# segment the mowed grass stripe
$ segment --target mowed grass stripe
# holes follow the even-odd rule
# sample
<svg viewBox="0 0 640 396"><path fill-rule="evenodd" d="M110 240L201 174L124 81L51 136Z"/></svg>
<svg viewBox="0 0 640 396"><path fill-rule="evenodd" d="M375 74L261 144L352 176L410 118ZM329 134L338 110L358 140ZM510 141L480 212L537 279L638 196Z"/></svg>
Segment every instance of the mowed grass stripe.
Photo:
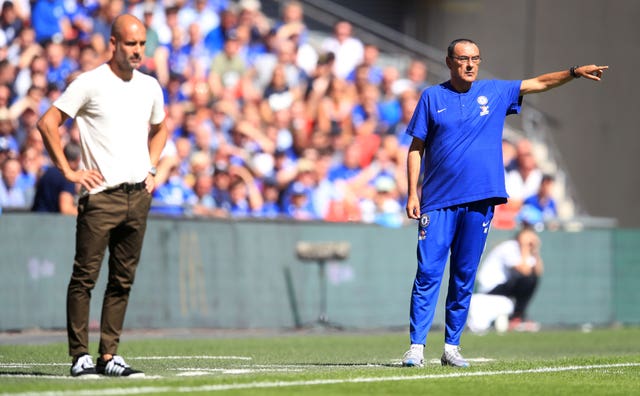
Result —
<svg viewBox="0 0 640 396"><path fill-rule="evenodd" d="M479 371L475 372L462 370L445 374L436 374L378 377L365 377L346 379L326 379L291 381L267 381L238 384L228 384L193 386L157 386L122 388L84 390L76 391L54 391L13 393L12 396L100 396L169 393L211 392L231 390L300 387L355 383L368 383L398 381L410 381L432 379L443 379L465 377L473 377L551 373L573 371L582 371L629 367L639 367L640 363L619 363L617 364L580 365L553 367L547 367L519 370Z"/></svg>

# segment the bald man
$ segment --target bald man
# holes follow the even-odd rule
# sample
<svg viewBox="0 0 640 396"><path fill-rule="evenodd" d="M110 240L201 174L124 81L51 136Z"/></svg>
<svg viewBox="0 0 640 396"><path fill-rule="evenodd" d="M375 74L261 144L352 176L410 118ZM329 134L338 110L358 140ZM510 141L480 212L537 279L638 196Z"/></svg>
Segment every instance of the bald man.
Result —
<svg viewBox="0 0 640 396"><path fill-rule="evenodd" d="M120 15L113 22L110 39L111 58L108 62L78 76L40 119L37 125L52 160L68 180L81 185L76 230L76 243L73 269L67 292L67 324L69 355L73 357L71 376L143 376L141 371L132 369L117 352L128 301L143 243L152 191L155 187L155 167L167 138L162 90L157 80L138 71L144 53L146 32L143 23L132 15ZM89 341L88 327L91 292L95 285L107 246L109 247L109 275L103 302L100 329L99 355L95 366L88 349ZM80 167L75 171L65 158L58 128L69 118L74 118L79 128L82 151Z"/></svg>

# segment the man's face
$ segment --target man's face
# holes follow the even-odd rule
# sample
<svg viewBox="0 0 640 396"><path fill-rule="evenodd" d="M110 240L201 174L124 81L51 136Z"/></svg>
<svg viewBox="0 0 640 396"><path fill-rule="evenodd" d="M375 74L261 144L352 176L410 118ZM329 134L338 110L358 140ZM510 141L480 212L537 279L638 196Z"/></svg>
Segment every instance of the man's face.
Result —
<svg viewBox="0 0 640 396"><path fill-rule="evenodd" d="M115 49L114 58L120 70L125 71L131 71L138 68L141 65L146 41L146 33L144 28L141 24L130 23L123 29L122 36L119 40L113 37L111 39Z"/></svg>
<svg viewBox="0 0 640 396"><path fill-rule="evenodd" d="M460 80L469 83L476 81L480 60L480 52L478 47L474 44L466 42L460 42L454 48L454 52L452 57L447 57L446 62L451 72L451 78L454 80Z"/></svg>

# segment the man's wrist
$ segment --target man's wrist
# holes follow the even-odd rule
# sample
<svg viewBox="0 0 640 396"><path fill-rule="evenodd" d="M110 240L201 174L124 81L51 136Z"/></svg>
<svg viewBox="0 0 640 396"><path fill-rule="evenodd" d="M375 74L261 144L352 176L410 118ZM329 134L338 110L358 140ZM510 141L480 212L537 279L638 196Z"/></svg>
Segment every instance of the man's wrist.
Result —
<svg viewBox="0 0 640 396"><path fill-rule="evenodd" d="M576 69L577 69L581 66L575 65L577 66L572 66L569 70L570 75L574 78L579 78L580 76L580 75L576 73Z"/></svg>
<svg viewBox="0 0 640 396"><path fill-rule="evenodd" d="M149 170L149 172L148 173L155 177L157 174L157 168L154 166L152 166Z"/></svg>

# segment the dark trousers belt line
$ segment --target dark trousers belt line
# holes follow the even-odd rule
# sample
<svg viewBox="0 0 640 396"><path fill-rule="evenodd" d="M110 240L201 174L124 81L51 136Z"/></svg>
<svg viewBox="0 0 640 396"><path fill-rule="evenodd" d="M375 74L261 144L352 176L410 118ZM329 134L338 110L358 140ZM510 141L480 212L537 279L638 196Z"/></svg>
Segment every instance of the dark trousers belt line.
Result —
<svg viewBox="0 0 640 396"><path fill-rule="evenodd" d="M102 192L111 193L109 192L122 191L127 192L138 191L143 190L146 186L145 181L141 181L143 182L133 183L122 183L118 185L106 189Z"/></svg>

